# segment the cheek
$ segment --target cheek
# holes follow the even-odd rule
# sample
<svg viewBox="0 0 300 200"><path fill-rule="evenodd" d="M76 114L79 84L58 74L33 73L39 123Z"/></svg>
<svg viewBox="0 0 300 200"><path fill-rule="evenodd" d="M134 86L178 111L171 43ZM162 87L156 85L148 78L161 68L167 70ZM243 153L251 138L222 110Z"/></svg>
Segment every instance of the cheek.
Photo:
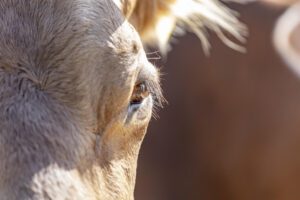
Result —
<svg viewBox="0 0 300 200"><path fill-rule="evenodd" d="M146 126L140 127L140 128L135 130L132 134L133 138L138 141L140 142L143 141L144 137L145 137L148 125L144 125Z"/></svg>
<svg viewBox="0 0 300 200"><path fill-rule="evenodd" d="M124 66L122 67L107 67L108 72L105 76L105 78L101 81L100 86L99 95L100 97L98 101L98 105L97 109L98 117L97 115L98 121L99 131L104 130L110 124L124 124L126 120L132 92L134 87L137 75L136 70L124 70Z"/></svg>
<svg viewBox="0 0 300 200"><path fill-rule="evenodd" d="M130 84L126 84L121 87L117 85L112 84L104 87L101 92L101 96L99 101L99 105L97 109L98 111L98 122L99 129L100 131L106 129L107 125L117 124L121 124L125 122L123 122L126 118L126 111L129 104L130 95L131 88Z"/></svg>

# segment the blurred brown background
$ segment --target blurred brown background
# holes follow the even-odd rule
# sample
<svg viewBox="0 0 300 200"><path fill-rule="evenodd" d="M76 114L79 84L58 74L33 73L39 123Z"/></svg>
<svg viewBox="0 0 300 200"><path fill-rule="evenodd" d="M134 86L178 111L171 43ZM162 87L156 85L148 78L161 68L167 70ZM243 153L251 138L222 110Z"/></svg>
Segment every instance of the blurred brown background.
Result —
<svg viewBox="0 0 300 200"><path fill-rule="evenodd" d="M178 39L177 44L173 44L173 51L169 53L167 61L161 69L166 73L162 82L165 96L169 103L164 109L159 112L160 120L152 120L140 153L136 189L136 200L263 200L300 200L300 80L286 67L272 47L271 34L276 18L283 12L282 8L268 6L258 3L253 3L246 6L232 6L241 13L242 20L248 25L250 32L247 45L248 54L240 54L230 49L214 36L210 37L213 47L210 57L205 57L201 48L201 43L194 35L188 34L184 37Z"/></svg>

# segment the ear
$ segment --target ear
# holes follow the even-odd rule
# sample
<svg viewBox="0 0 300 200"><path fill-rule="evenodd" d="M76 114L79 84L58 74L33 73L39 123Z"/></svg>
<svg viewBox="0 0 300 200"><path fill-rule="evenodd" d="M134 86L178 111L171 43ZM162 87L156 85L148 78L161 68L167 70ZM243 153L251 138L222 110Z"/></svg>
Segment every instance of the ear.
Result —
<svg viewBox="0 0 300 200"><path fill-rule="evenodd" d="M166 51L168 46L167 45L169 38L175 29L177 33L183 30L194 32L201 40L204 51L208 53L210 49L210 45L208 41L208 29L214 31L224 43L230 47L239 51L246 51L243 47L239 45L227 38L226 34L231 35L237 41L244 43L247 33L247 29L237 18L238 14L228 8L218 0L127 0L130 1L135 1L135 6L131 13L129 20L135 27L139 33L144 43L149 45L154 43L159 46L162 51ZM236 2L244 2L247 0L232 0Z"/></svg>
<svg viewBox="0 0 300 200"><path fill-rule="evenodd" d="M273 39L275 47L283 59L292 70L300 76L300 3L291 7L279 18L275 27Z"/></svg>
<svg viewBox="0 0 300 200"><path fill-rule="evenodd" d="M113 0L116 2L120 1L118 2L122 5L119 6L121 9L125 17L128 19L131 15L135 7L138 0Z"/></svg>

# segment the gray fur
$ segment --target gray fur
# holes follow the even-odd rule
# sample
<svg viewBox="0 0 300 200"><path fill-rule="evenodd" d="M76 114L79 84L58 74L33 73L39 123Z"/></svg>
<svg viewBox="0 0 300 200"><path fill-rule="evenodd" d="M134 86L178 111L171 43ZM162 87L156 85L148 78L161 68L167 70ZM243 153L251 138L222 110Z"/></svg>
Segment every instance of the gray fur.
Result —
<svg viewBox="0 0 300 200"><path fill-rule="evenodd" d="M142 80L151 82L159 93L157 70L147 60L138 35L111 0L1 0L0 5L0 200L38 200L67 199L71 200L82 199L86 200L105 199L133 199L137 158L139 149L151 116L152 104L151 97L146 99L141 108L130 115L129 124L127 119L130 97L136 82Z"/></svg>

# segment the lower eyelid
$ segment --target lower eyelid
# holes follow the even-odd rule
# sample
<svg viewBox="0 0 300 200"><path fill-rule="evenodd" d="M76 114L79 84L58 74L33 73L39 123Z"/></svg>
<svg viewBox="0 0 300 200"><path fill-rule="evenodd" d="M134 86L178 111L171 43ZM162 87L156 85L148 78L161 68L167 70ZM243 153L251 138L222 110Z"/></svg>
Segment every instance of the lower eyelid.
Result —
<svg viewBox="0 0 300 200"><path fill-rule="evenodd" d="M139 104L130 104L128 112L136 112L140 106Z"/></svg>
<svg viewBox="0 0 300 200"><path fill-rule="evenodd" d="M153 98L150 96L148 96L144 101L139 104L130 104L128 108L128 113L127 117L125 121L125 124L127 124L133 121L133 119L138 119L138 121L141 120L146 119L151 113L153 106L153 101L149 98Z"/></svg>

